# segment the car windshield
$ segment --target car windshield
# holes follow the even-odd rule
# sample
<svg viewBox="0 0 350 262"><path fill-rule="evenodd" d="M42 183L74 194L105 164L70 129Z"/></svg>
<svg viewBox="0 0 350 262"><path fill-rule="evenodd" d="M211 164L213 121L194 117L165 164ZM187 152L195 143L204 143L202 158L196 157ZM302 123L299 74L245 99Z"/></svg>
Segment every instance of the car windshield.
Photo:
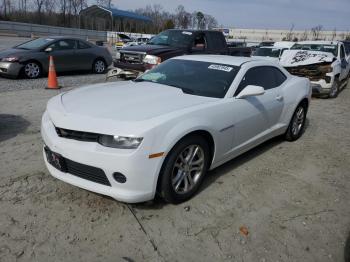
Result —
<svg viewBox="0 0 350 262"><path fill-rule="evenodd" d="M299 50L305 50L316 51L329 52L333 54L335 57L338 54L337 45L333 45L329 44L330 45L324 44L296 44L290 49Z"/></svg>
<svg viewBox="0 0 350 262"><path fill-rule="evenodd" d="M152 38L149 42L149 44L154 45L162 45L176 47L187 47L191 44L192 38L192 32L188 31L171 30L167 30L159 34Z"/></svg>
<svg viewBox="0 0 350 262"><path fill-rule="evenodd" d="M17 46L16 47L16 48L21 49L33 50L36 49L41 48L47 44L53 41L55 39L47 38L37 38L39 39L32 40L24 43Z"/></svg>
<svg viewBox="0 0 350 262"><path fill-rule="evenodd" d="M153 69L142 75L134 81L137 82L144 82L144 81L157 83L182 89L183 92L188 94L202 96L218 98L223 98L230 87L240 67L230 65L215 63L195 61L175 59L171 59L164 62Z"/></svg>
<svg viewBox="0 0 350 262"><path fill-rule="evenodd" d="M277 57L277 59L280 55L280 49L276 48L258 48L254 51L253 56L274 57Z"/></svg>

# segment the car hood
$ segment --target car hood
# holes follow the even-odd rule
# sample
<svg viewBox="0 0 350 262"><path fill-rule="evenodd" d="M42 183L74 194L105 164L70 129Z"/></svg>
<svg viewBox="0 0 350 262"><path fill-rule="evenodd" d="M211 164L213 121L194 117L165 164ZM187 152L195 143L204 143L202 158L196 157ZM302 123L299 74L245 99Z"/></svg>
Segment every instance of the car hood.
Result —
<svg viewBox="0 0 350 262"><path fill-rule="evenodd" d="M177 51L182 49L174 47L169 46L155 45L139 45L137 46L131 46L125 47L119 52L123 53L123 51L132 52L143 52L148 54L155 55L160 54L164 52Z"/></svg>
<svg viewBox="0 0 350 262"><path fill-rule="evenodd" d="M154 83L144 82L137 83L131 81L127 82L111 83L98 84L77 89L63 94L51 100L48 105L48 111L51 118L55 125L59 127L68 129L102 133L113 133L117 130L124 133L148 126L153 126L163 119L167 119L167 115L175 113L180 113L190 107L217 100L217 98L211 98L186 94L180 89Z"/></svg>
<svg viewBox="0 0 350 262"><path fill-rule="evenodd" d="M25 50L21 49L11 48L12 49L1 50L0 53L0 59L11 56L21 56L28 53L28 51L31 51L29 50Z"/></svg>
<svg viewBox="0 0 350 262"><path fill-rule="evenodd" d="M280 59L280 64L284 67L292 67L309 65L323 63L332 63L335 57L332 53L318 51L298 50L285 50L282 55Z"/></svg>

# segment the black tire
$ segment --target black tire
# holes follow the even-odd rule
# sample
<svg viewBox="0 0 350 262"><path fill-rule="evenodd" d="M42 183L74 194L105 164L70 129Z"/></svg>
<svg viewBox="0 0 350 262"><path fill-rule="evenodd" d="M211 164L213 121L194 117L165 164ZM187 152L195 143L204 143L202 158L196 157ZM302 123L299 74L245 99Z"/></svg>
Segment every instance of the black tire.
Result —
<svg viewBox="0 0 350 262"><path fill-rule="evenodd" d="M196 135L192 135L186 137L177 143L169 153L164 162L160 174L158 188L158 192L163 199L168 203L177 204L189 200L198 190L208 170L210 161L210 149L207 143L203 137ZM196 152L199 154L195 156L196 162L200 162L203 156L203 161L198 168L202 168L200 172L196 174L197 171L185 171L185 166L181 170L177 167L182 163L180 153L183 157L187 150L189 150L193 147L200 147ZM190 184L189 174L192 178L193 185ZM184 189L182 193L180 186L183 185ZM181 178L176 178L180 176L184 177L182 181ZM186 190L186 184L190 187ZM175 188L178 183L181 185ZM177 182L173 182L177 180Z"/></svg>
<svg viewBox="0 0 350 262"><path fill-rule="evenodd" d="M93 73L97 74L101 74L105 73L105 72L107 68L106 62L101 58L99 58L95 60L92 66L92 69Z"/></svg>
<svg viewBox="0 0 350 262"><path fill-rule="evenodd" d="M334 82L329 94L328 95L329 98L336 98L338 96L340 87L340 83L337 77L334 81Z"/></svg>
<svg viewBox="0 0 350 262"><path fill-rule="evenodd" d="M42 69L41 64L35 61L29 61L24 65L23 69L23 73L26 78L31 79L36 79L40 77L41 77L42 73Z"/></svg>
<svg viewBox="0 0 350 262"><path fill-rule="evenodd" d="M287 130L285 134L285 139L288 141L294 141L300 138L302 135L304 131L306 119L307 111L307 105L304 101L297 106L297 107L293 115ZM301 111L302 113L302 118L301 115Z"/></svg>

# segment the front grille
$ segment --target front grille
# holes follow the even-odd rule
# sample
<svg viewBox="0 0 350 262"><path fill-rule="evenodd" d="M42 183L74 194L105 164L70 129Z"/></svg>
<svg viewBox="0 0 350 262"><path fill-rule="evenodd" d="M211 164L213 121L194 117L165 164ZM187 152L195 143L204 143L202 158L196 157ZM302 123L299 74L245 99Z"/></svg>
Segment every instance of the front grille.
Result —
<svg viewBox="0 0 350 262"><path fill-rule="evenodd" d="M141 64L143 60L144 56L144 54L136 53L131 53L121 52L120 59L123 63L124 62L135 64Z"/></svg>
<svg viewBox="0 0 350 262"><path fill-rule="evenodd" d="M68 159L65 159L67 173L93 182L108 186L112 186L111 185L103 170L99 168L94 167L78 163Z"/></svg>
<svg viewBox="0 0 350 262"><path fill-rule="evenodd" d="M91 142L97 142L99 137L99 134L86 132L70 130L56 127L56 132L58 136L63 138L72 139L80 141Z"/></svg>
<svg viewBox="0 0 350 262"><path fill-rule="evenodd" d="M305 77L309 78L310 81L318 81L322 79L325 79L328 68L329 70L330 64L326 63L321 65L319 64L302 66L294 67L286 67L286 70L293 75L299 76L301 77Z"/></svg>

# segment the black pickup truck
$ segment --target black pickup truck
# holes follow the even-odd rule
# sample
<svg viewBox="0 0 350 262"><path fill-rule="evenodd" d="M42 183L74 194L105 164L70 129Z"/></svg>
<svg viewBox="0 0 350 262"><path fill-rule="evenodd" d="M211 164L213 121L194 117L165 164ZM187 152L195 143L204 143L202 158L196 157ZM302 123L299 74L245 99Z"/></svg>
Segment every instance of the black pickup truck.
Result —
<svg viewBox="0 0 350 262"><path fill-rule="evenodd" d="M166 60L173 57L189 54L214 54L238 56L250 56L251 53L251 49L242 47L238 48L234 47L228 47L224 35L220 31L200 30L177 30L173 29L164 31L154 37L145 45L125 47L120 50L120 59L114 62L114 66L126 70L145 71Z"/></svg>

